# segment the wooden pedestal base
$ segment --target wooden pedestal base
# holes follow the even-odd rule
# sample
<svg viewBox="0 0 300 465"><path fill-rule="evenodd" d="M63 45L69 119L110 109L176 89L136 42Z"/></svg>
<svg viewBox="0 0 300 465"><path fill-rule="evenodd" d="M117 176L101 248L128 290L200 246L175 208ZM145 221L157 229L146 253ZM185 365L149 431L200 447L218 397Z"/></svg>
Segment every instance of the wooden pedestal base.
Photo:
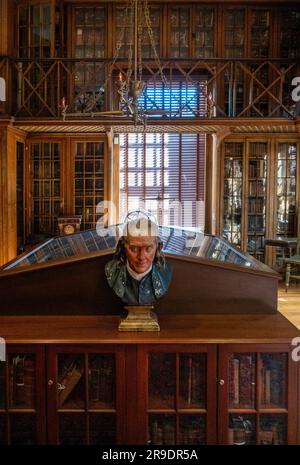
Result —
<svg viewBox="0 0 300 465"><path fill-rule="evenodd" d="M144 305L137 306L132 305L124 307L128 312L127 317L122 319L118 327L119 331L161 331L157 320L157 317L153 311L152 313L153 306L149 305L142 306Z"/></svg>

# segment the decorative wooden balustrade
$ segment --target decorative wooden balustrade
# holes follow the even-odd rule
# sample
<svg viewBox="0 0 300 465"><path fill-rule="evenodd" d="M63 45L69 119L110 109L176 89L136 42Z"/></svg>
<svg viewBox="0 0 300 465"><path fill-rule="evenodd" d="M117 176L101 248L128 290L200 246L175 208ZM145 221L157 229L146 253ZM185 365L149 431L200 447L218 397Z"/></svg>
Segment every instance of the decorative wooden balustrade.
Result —
<svg viewBox="0 0 300 465"><path fill-rule="evenodd" d="M203 118L224 117L282 117L293 118L299 111L291 97L293 77L300 76L300 63L277 59L235 60L214 59L196 60L161 60L163 68L163 80L157 65L151 60L145 60L143 64L143 79L147 82L144 103L151 110L170 110L162 117L181 118L186 116ZM116 79L125 79L126 71L126 60L114 62L110 59L58 59L18 60L0 56L0 77L4 77L8 83L7 100L2 106L2 112L17 117L61 117L61 105L63 97L68 106L67 113L95 112L118 109L118 101L115 83Z"/></svg>

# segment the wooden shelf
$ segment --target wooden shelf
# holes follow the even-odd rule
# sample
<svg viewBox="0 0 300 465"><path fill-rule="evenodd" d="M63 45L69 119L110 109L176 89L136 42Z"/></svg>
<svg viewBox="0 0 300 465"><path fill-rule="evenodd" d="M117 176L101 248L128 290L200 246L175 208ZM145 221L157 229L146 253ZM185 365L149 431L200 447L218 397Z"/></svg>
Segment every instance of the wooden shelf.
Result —
<svg viewBox="0 0 300 465"><path fill-rule="evenodd" d="M230 315L178 315L158 316L161 329L160 333L118 332L119 318L114 316L40 316L0 317L1 336L9 343L20 343L43 344L47 343L68 344L96 344L177 343L203 343L207 342L214 343L238 342L249 343L271 343L290 342L292 338L300 335L299 330L280 314L276 313L268 315Z"/></svg>

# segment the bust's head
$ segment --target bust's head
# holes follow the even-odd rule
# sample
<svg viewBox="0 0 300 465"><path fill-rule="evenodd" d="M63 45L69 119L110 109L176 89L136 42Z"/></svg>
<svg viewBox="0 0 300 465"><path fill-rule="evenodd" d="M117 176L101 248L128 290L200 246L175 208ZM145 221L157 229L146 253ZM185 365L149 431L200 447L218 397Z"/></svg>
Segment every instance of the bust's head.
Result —
<svg viewBox="0 0 300 465"><path fill-rule="evenodd" d="M159 265L163 265L163 258L161 252L162 244L159 237L157 225L150 219L146 217L138 217L138 218L130 220L126 223L123 229L122 236L119 240L116 251L115 258L120 262L125 264L127 259L130 266L136 273L143 273L149 269L154 261Z"/></svg>
<svg viewBox="0 0 300 465"><path fill-rule="evenodd" d="M168 288L172 277L172 269L165 259L161 251L162 247L162 243L159 237L159 230L157 225L147 214L137 210L133 215L128 215L119 240L117 246L114 258L105 265L105 272L108 283L118 297L124 302L131 305L151 305L158 299L164 295ZM136 285L136 282L144 278L142 286ZM131 270L137 274L142 276L136 276ZM128 263L130 268L127 267Z"/></svg>

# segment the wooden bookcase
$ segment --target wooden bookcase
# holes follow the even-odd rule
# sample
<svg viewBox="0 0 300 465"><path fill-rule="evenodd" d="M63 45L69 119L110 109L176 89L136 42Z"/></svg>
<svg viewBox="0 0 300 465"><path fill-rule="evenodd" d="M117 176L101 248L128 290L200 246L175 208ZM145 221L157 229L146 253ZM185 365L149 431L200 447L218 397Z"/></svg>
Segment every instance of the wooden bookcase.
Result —
<svg viewBox="0 0 300 465"><path fill-rule="evenodd" d="M93 137L81 136L83 137L59 137L50 139L41 137L28 139L26 148L29 153L29 157L24 159L23 167L25 175L26 185L24 189L24 195L26 235L32 234L38 237L42 235L57 234L58 230L57 218L66 215L82 215L81 230L95 228L98 219L101 215L97 213L97 205L107 197L107 160L106 140L105 136Z"/></svg>
<svg viewBox="0 0 300 465"><path fill-rule="evenodd" d="M9 345L6 363L0 361L0 444L19 445L42 444L46 444L46 434L45 411L46 406L45 397L45 372L44 368L45 356L45 347L42 345L18 345Z"/></svg>
<svg viewBox="0 0 300 465"><path fill-rule="evenodd" d="M161 333L117 333L118 317L0 317L1 331L7 342L7 362L0 363L0 444L6 444L123 444L184 445L209 444L295 444L300 442L297 410L299 393L299 364L292 360L292 339L299 336L299 331L280 314L268 315L228 315L209 315L160 317Z"/></svg>
<svg viewBox="0 0 300 465"><path fill-rule="evenodd" d="M274 140L267 137L248 137L243 138L239 137L226 139L222 146L222 155L220 165L221 180L220 187L220 233L228 240L270 266L279 266L282 250L267 251L264 244L265 238L288 237L296 237L296 211L299 200L299 191L297 187L300 173L300 167L298 161L299 145L296 140L278 137Z"/></svg>

